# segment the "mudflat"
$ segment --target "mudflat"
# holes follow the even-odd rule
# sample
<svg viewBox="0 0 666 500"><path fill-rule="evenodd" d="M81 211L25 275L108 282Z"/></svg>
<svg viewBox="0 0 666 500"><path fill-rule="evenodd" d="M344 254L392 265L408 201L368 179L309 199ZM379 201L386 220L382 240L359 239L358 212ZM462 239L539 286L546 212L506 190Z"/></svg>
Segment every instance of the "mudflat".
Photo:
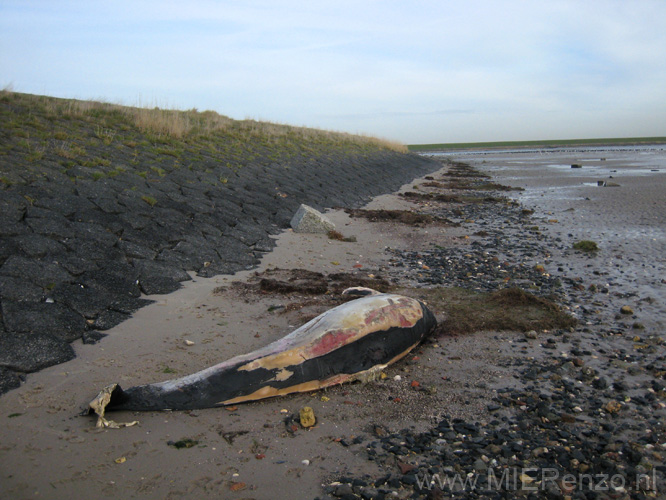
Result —
<svg viewBox="0 0 666 500"><path fill-rule="evenodd" d="M664 207L666 185L658 172L616 174L618 187L595 185L602 178L574 153L566 162L582 162L585 176L522 156L526 164L514 164L515 157L469 157L462 163L444 159L440 171L405 185L396 193L375 198L361 212L327 211L345 241L284 231L276 237L274 250L264 255L257 269L209 278L194 277L175 293L145 297L156 301L134 313L132 318L107 331L108 335L96 346L73 342L77 358L29 376L26 384L2 396L0 439L0 496L11 498L125 497L130 498L406 498L430 495L440 499L462 490L467 498L512 497L531 488L559 499L590 488L589 482L562 483L565 474L605 475L611 492L633 498L664 493L665 428L664 287L666 245ZM102 387L114 381L125 387L179 377L270 343L339 302L338 291L349 283L386 287L429 302L443 327L431 338L376 380L218 409L172 412L118 412L108 416L120 422L138 420L140 424L122 429L96 429L94 418L78 415ZM536 312L553 308L576 321L545 328ZM312 407L317 425L306 429L297 420L300 408ZM600 249L592 254L572 249L578 240L595 240ZM472 324L454 313L464 307L488 323ZM491 304L518 314L482 318ZM397 212L427 214L432 219L399 219ZM267 280L295 285L291 290L262 286Z"/></svg>

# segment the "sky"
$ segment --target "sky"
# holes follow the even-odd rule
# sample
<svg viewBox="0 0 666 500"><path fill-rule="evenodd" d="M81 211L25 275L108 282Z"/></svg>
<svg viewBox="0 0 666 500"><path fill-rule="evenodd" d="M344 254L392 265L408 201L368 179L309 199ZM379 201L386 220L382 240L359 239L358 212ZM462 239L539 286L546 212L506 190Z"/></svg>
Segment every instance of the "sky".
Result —
<svg viewBox="0 0 666 500"><path fill-rule="evenodd" d="M166 0L0 0L0 87L35 94L165 108L213 110L236 119L247 118L370 135L411 144L610 137L666 136L666 2L662 0L550 1L480 0L350 0L321 1L273 0L266 1Z"/></svg>

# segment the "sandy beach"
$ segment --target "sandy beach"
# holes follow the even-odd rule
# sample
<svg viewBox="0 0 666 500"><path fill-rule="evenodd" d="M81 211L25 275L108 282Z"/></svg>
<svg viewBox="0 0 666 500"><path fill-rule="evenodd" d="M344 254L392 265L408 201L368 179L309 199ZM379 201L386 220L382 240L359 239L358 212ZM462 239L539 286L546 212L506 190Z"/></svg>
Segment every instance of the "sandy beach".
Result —
<svg viewBox="0 0 666 500"><path fill-rule="evenodd" d="M584 407L585 391L575 396L582 413L571 427L594 429L598 421L623 426L615 435L626 442L642 442L641 457L634 467L652 465L657 483L648 492L663 491L664 470L656 468L664 454L664 356L663 329L666 316L664 284L666 273L666 164L633 172L607 152L603 172L596 170L598 152L593 158L573 153L543 162L531 157L491 155L462 158L500 183L526 189L508 195L533 212L529 225L460 215L461 225L409 226L394 222L370 222L335 209L326 213L343 235L357 241L334 241L325 236L282 232L257 269L205 279L197 277L173 294L146 297L156 301L111 330L98 346L75 342L76 359L29 375L25 384L0 398L0 498L251 498L255 499L343 497L341 478L360 479L352 498L360 498L364 487L373 488L366 498L408 498L429 493L405 482L382 489L373 479L391 474L406 475L400 463L424 467L409 455L369 461L368 441L403 428L414 434L428 432L444 418L474 423L476 428L492 429L511 425L513 414L530 413L529 404L494 408L506 388L520 390L532 383L520 375L526 366L558 367L580 357L582 366L593 368L624 408L620 413ZM121 429L95 429L95 418L78 415L101 388L114 381L129 386L179 377L270 343L332 306L327 298L309 303L302 297L258 293L251 286L259 272L302 269L328 274L342 272L385 277L418 299L430 265L396 267L396 251L429 254L433 247L472 252L485 241L481 232L501 232L507 238L531 238L545 252L512 256L530 268L540 265L563 282L562 303L580 322L573 332L538 332L538 339L526 341L524 333L487 331L463 336L430 339L401 362L388 368L383 379L219 409L173 412L117 412L110 417L120 422L139 420L139 425ZM365 209L429 210L396 193L375 198ZM292 419L304 405L314 408L317 426L305 430ZM573 241L594 239L602 249L592 257L571 251ZM635 409L631 398L644 397L648 386L655 397ZM427 181L419 178L399 190L406 193ZM640 427L649 428L653 440L640 441ZM618 314L624 304L634 309L631 318ZM597 180L612 181L620 187L597 187ZM636 354L647 356L653 368L646 369L643 359L629 357ZM446 162L442 170L427 177L436 179L451 168ZM185 440L195 445L179 449L174 444ZM572 174L570 164L579 162L584 166ZM634 497L629 482L623 494ZM624 380L624 391L611 384ZM551 389L543 381L543 392L558 393ZM430 390L415 390L414 382ZM627 372L632 363L641 369ZM486 498L475 490L471 497Z"/></svg>

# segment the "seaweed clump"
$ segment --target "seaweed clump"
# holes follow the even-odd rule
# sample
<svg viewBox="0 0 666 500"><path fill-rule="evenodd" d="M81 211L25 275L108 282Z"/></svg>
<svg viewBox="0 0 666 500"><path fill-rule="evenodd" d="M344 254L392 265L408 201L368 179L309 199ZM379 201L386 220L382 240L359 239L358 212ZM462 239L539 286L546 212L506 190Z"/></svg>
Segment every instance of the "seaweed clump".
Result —
<svg viewBox="0 0 666 500"><path fill-rule="evenodd" d="M599 250L598 244L596 242L589 240L582 240L577 242L573 244L573 249L586 252L595 252Z"/></svg>

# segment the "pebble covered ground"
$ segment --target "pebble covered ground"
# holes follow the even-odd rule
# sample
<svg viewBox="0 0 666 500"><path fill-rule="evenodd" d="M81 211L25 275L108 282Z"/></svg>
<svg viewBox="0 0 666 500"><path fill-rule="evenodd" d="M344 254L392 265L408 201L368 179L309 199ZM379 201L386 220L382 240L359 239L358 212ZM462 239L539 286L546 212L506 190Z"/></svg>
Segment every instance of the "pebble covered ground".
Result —
<svg viewBox="0 0 666 500"><path fill-rule="evenodd" d="M577 319L577 327L544 331L528 331L510 347L513 379L487 383L495 395L486 407L487 421L448 416L424 432L409 428L392 431L370 423L366 434L340 444L382 466L385 474L377 476L351 474L334 478L324 488L322 499L463 498L636 499L664 497L666 470L666 357L662 332L641 322L627 300L648 305L654 298L646 296L637 297L630 281L622 280L591 253L572 249L574 241L548 229L559 222L550 214L522 206L507 195L508 188L490 184L487 176L466 164L452 163L448 173L406 194L418 212L448 221L459 244L432 247L423 251L387 249L392 257L388 275L407 287L458 287L484 292L515 286L558 303ZM438 344L427 344L424 350L435 349Z"/></svg>

